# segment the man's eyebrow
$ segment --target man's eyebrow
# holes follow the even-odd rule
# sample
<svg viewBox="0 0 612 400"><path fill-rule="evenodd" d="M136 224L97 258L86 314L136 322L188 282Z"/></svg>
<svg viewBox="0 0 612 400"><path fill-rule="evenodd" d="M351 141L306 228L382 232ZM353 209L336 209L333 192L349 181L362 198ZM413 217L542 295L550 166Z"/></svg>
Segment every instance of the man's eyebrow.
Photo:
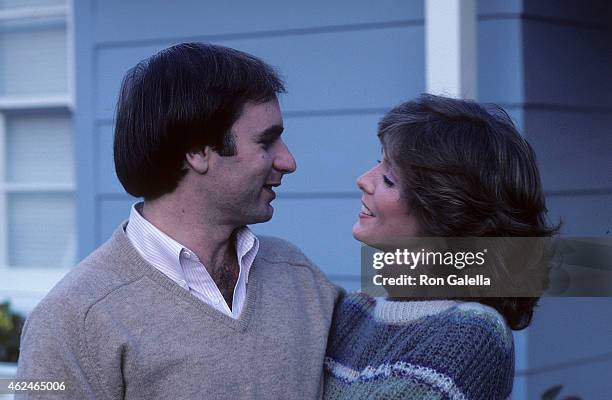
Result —
<svg viewBox="0 0 612 400"><path fill-rule="evenodd" d="M283 133L284 129L285 128L281 125L272 125L263 131L259 133L255 136L258 141L263 141L272 140L277 138Z"/></svg>

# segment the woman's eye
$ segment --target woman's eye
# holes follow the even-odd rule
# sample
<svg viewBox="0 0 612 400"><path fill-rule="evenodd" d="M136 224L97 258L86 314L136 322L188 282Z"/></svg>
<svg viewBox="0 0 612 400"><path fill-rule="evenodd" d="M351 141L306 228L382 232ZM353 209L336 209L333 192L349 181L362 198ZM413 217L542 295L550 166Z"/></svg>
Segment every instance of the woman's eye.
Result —
<svg viewBox="0 0 612 400"><path fill-rule="evenodd" d="M390 187L394 186L394 184L391 180L386 177L388 176L383 175L383 180L386 185Z"/></svg>

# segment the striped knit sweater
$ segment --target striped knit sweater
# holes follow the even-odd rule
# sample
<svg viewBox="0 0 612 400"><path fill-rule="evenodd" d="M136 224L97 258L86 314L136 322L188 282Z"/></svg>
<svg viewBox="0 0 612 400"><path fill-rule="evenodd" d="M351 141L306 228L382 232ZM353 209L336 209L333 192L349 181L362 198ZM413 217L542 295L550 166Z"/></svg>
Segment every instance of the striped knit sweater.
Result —
<svg viewBox="0 0 612 400"><path fill-rule="evenodd" d="M514 369L514 349L511 331L496 310L478 303L444 300L399 302L373 298L361 293L354 293L346 296L337 306L330 336L325 364L325 399L438 399L499 400L509 398L512 388Z"/></svg>

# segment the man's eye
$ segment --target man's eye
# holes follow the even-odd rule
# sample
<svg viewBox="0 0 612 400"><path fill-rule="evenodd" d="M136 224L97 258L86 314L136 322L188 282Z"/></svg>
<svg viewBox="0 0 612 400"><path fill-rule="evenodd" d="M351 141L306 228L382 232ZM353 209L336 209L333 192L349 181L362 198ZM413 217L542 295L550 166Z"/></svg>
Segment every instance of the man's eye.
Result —
<svg viewBox="0 0 612 400"><path fill-rule="evenodd" d="M388 176L383 175L383 180L386 185L390 187L394 186L394 183L390 180L386 177Z"/></svg>

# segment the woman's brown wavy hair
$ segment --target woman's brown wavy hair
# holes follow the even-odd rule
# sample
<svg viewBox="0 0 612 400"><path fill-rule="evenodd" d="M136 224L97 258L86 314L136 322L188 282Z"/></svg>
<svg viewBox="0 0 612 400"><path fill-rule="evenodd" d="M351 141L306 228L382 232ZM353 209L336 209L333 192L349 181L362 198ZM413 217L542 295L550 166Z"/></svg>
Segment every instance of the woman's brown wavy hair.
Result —
<svg viewBox="0 0 612 400"><path fill-rule="evenodd" d="M399 174L403 198L420 225L420 234L424 236L453 237L541 237L551 236L558 232L559 226L549 225L546 216L546 207L534 151L527 141L520 135L506 112L500 106L479 104L475 102L424 94L415 100L402 103L386 114L379 123L378 134L387 158ZM502 314L512 329L523 329L530 324L538 298L477 298L472 300L491 306Z"/></svg>

